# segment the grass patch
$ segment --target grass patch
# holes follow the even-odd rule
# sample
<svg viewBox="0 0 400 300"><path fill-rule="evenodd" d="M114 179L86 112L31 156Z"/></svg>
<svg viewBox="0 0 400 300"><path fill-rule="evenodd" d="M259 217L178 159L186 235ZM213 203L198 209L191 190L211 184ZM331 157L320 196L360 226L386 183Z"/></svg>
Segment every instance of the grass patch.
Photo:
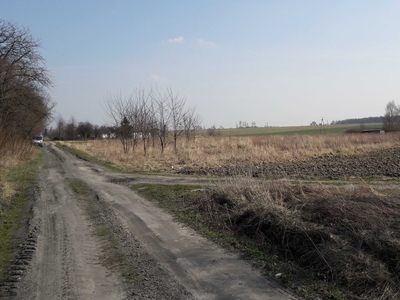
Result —
<svg viewBox="0 0 400 300"><path fill-rule="evenodd" d="M205 225L200 218L201 216L196 213L195 206L196 200L200 197L202 197L203 191L200 186L182 185L170 185L148 184L139 184L131 186L132 189L142 195L147 199L157 201L160 207L174 214L176 219L199 230L205 227Z"/></svg>
<svg viewBox="0 0 400 300"><path fill-rule="evenodd" d="M103 253L100 257L101 264L110 269L117 270L127 281L135 281L140 280L140 276L136 272L129 264L122 250L120 249L118 240L113 235L113 233L105 221L106 219L103 212L98 205L96 196L87 184L82 181L75 179L71 179L69 183L70 187L80 201L78 202L94 226L94 235L99 238L102 246Z"/></svg>
<svg viewBox="0 0 400 300"><path fill-rule="evenodd" d="M16 249L18 241L17 231L24 226L24 221L27 213L28 205L31 200L31 189L38 177L39 166L43 160L44 156L44 151L34 151L30 159L21 162L11 169L0 169L0 274L4 274L10 260Z"/></svg>
<svg viewBox="0 0 400 300"><path fill-rule="evenodd" d="M73 180L70 180L69 184L73 192L77 195L81 197L87 197L92 195L92 190L82 181L75 179L71 179Z"/></svg>

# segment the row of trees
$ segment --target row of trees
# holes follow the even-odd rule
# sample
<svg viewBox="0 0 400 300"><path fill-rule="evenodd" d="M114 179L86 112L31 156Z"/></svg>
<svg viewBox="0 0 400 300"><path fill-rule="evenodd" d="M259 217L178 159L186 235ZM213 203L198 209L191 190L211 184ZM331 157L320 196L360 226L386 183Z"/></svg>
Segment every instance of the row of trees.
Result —
<svg viewBox="0 0 400 300"><path fill-rule="evenodd" d="M22 139L26 140L30 136L41 132L50 118L52 109L54 105L46 91L51 85L51 81L48 72L45 67L45 62L38 50L41 47L39 41L33 38L28 29L19 27L12 23L0 19L0 152L10 144L15 144L15 140Z"/></svg>
<svg viewBox="0 0 400 300"><path fill-rule="evenodd" d="M246 121L238 121L240 122L236 123L236 128L255 128L257 127L256 122L253 121L250 126L249 123Z"/></svg>
<svg viewBox="0 0 400 300"><path fill-rule="evenodd" d="M147 92L143 89L139 89L128 98L123 98L121 95L109 96L105 102L104 109L113 122L113 124L117 129L117 135L121 142L125 153L131 149L135 149L141 142L145 154L149 146L154 146L157 140L161 148L162 153L171 138L175 151L177 150L177 142L178 138L185 136L187 140L195 139L197 130L200 128L201 119L195 112L195 108L186 108L186 98L169 90L162 94L157 90L151 90Z"/></svg>
<svg viewBox="0 0 400 300"><path fill-rule="evenodd" d="M332 121L330 125L345 124L360 124L377 123L381 123L383 118L382 116L378 116L376 117L372 117L356 118L341 120Z"/></svg>
<svg viewBox="0 0 400 300"><path fill-rule="evenodd" d="M60 114L55 120L55 127L51 127L49 130L45 129L43 135L48 137L52 140L78 140L98 139L106 137L115 137L116 131L117 133L117 128L112 126L101 126L93 124L89 122L77 122L73 115L67 122Z"/></svg>

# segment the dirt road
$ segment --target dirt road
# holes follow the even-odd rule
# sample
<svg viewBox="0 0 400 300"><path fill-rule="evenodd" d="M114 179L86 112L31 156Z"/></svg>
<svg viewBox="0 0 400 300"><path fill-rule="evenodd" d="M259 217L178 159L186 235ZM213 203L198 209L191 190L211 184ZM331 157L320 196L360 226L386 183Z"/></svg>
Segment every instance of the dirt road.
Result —
<svg viewBox="0 0 400 300"><path fill-rule="evenodd" d="M9 299L191 299L294 299L288 293L269 282L247 264L191 230L173 221L171 216L136 194L122 183L129 181L166 183L189 182L194 179L180 178L152 177L118 174L108 172L97 166L57 149L52 145L47 145L46 158L40 173L40 184L28 228L29 234L21 246L19 255L14 263L12 292L13 296L3 297ZM102 264L100 257L108 255L99 236L94 234L95 226L90 218L84 212L69 184L71 179L77 179L86 183L94 192L95 205L100 212L98 221L108 226L118 244L116 248L124 255L124 263L128 263L134 275L132 280L128 280L115 268L109 268Z"/></svg>

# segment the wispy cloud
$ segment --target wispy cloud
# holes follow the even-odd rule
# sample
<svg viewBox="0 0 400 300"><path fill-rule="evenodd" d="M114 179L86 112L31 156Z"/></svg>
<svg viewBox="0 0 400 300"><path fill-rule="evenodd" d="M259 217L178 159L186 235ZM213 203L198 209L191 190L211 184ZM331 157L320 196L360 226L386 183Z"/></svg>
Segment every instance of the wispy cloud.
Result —
<svg viewBox="0 0 400 300"><path fill-rule="evenodd" d="M167 79L157 74L151 74L150 76L152 80L157 81L155 82L160 82L160 83L168 81L167 80Z"/></svg>
<svg viewBox="0 0 400 300"><path fill-rule="evenodd" d="M197 40L197 45L204 47L210 47L212 48L217 47L217 44L211 41L209 41L201 39L197 39L196 42Z"/></svg>
<svg viewBox="0 0 400 300"><path fill-rule="evenodd" d="M184 43L184 37L182 36L178 36L180 37L172 38L168 39L168 43L180 43L178 44Z"/></svg>

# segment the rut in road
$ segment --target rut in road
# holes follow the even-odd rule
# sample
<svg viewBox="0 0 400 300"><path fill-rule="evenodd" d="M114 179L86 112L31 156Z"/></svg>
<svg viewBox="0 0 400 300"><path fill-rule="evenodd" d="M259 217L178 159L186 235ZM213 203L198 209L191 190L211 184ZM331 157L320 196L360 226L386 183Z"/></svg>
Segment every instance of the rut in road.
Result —
<svg viewBox="0 0 400 300"><path fill-rule="evenodd" d="M46 159L41 171L40 178L41 193L36 202L32 222L39 230L37 237L37 247L28 271L19 286L16 299L220 299L296 299L292 295L261 277L259 273L237 257L227 253L216 245L187 228L175 222L169 214L140 197L127 187L110 182L110 178L117 176L50 145L52 151L46 150ZM69 179L77 179L86 183L96 194L95 202L100 212L97 220L107 225L118 243L118 247L135 274L134 280L128 280L114 268L107 268L101 264L102 243L93 233L93 224L83 212L68 184ZM116 174L119 178L128 177L132 179L133 175ZM163 181L162 177L154 180Z"/></svg>

